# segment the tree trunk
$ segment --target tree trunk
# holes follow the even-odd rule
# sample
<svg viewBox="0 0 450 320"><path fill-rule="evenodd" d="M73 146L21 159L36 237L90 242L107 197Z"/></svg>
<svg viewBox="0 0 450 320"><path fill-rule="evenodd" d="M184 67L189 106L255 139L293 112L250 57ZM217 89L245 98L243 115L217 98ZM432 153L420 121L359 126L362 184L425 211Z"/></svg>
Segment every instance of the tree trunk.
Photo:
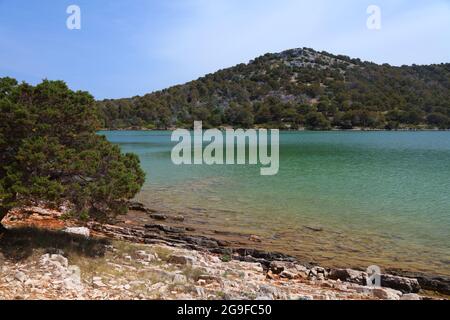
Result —
<svg viewBox="0 0 450 320"><path fill-rule="evenodd" d="M10 210L3 207L0 207L0 234L3 234L7 229L3 226L1 222L2 220L6 215L9 211Z"/></svg>
<svg viewBox="0 0 450 320"><path fill-rule="evenodd" d="M7 229L1 224L1 221L0 224L0 235L1 235L6 232Z"/></svg>

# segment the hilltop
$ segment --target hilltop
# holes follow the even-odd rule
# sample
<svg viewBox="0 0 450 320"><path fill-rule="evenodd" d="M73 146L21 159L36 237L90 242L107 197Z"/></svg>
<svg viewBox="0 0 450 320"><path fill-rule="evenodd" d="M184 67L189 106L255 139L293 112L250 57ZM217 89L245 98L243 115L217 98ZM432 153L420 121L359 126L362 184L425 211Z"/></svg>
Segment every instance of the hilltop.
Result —
<svg viewBox="0 0 450 320"><path fill-rule="evenodd" d="M194 81L142 96L123 99L98 101L97 103L104 120L104 127L111 129L164 129L176 127L191 127L194 120L202 120L205 127L256 127L261 126L288 129L306 128L311 129L343 129L366 128L376 129L427 128L450 129L450 64L418 65L396 67L386 64L380 65L341 55L336 55L307 48L300 48L273 54L266 54L249 62L209 74Z"/></svg>

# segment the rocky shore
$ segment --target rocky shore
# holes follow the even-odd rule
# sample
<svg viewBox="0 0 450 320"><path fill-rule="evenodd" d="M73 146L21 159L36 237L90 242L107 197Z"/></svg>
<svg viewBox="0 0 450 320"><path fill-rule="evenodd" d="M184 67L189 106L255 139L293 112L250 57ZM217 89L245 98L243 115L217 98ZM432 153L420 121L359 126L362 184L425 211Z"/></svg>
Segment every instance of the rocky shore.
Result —
<svg viewBox="0 0 450 320"><path fill-rule="evenodd" d="M152 216L154 222L139 226L124 222L113 224L87 223L82 226L72 221L62 220L63 210L52 210L35 207L15 210L3 220L10 230L4 235L24 227L44 228L56 234L44 236L62 240L43 244L31 250L27 257L18 258L11 251L17 234L1 240L4 244L0 249L0 298L5 299L300 299L304 300L321 299L374 299L405 300L436 299L437 295L423 290L432 290L448 294L449 280L441 278L419 277L405 277L400 274L382 274L380 287L365 286L368 275L363 271L350 269L328 269L299 262L295 258L278 253L273 253L247 248L234 247L224 240L197 235L189 227L173 226L166 222L171 219L182 223L182 217L168 217L152 211L137 203L130 203L131 210L143 211ZM20 243L32 240L29 233L18 232Z"/></svg>
<svg viewBox="0 0 450 320"><path fill-rule="evenodd" d="M205 252L177 248L160 245L139 245L114 242L103 257L89 258L67 258L65 252L53 253L41 253L21 262L13 262L1 256L0 299L7 299L233 299L257 299L261 300L282 299L298 299L302 300L325 299L366 299L419 300L424 298L416 294L405 294L396 290L385 288L371 288L338 280L325 280L326 272L319 268L308 269L298 265L274 263L270 271L266 272L260 263L236 261L238 260L223 261L219 256Z"/></svg>

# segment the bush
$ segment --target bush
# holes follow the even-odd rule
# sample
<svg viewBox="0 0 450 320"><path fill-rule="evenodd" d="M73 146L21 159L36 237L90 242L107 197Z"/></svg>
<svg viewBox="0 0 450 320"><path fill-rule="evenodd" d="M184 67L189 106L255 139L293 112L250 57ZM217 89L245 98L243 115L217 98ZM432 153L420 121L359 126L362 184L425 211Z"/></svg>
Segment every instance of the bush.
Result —
<svg viewBox="0 0 450 320"><path fill-rule="evenodd" d="M445 115L440 113L432 113L427 116L427 122L429 125L437 127L442 129L448 127L450 123L450 119Z"/></svg>
<svg viewBox="0 0 450 320"><path fill-rule="evenodd" d="M306 120L305 120L307 128L309 129L316 130L329 130L331 126L330 122L322 113L316 112L311 112L306 115Z"/></svg>
<svg viewBox="0 0 450 320"><path fill-rule="evenodd" d="M85 92L71 91L64 82L46 80L34 87L25 83L19 84L12 78L0 78L0 219L13 207L41 201L57 204L67 200L74 204L76 211L83 214L97 212L108 214L124 212L124 200L132 198L140 189L144 181L144 174L140 167L137 156L130 154L121 154L119 148L111 144L103 137L95 134L100 125L92 96Z"/></svg>

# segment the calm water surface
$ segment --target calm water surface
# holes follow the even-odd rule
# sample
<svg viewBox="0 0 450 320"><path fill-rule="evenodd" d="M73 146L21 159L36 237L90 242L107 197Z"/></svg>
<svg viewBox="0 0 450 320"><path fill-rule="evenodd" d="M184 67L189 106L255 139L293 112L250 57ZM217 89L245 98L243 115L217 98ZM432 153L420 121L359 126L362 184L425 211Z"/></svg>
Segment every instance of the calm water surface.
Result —
<svg viewBox="0 0 450 320"><path fill-rule="evenodd" d="M147 175L146 184L138 198L150 206L176 213L186 214L211 228L259 235L270 249L291 254L300 258L330 266L354 266L365 267L374 264L384 267L397 267L413 271L450 275L450 132L308 132L280 133L280 174L270 177L259 176L259 166L174 166L169 155L174 144L170 140L170 132L159 131L149 132L124 131L120 132L102 132L110 141L119 145L123 151L138 154ZM307 227L322 228L322 232L315 232Z"/></svg>

